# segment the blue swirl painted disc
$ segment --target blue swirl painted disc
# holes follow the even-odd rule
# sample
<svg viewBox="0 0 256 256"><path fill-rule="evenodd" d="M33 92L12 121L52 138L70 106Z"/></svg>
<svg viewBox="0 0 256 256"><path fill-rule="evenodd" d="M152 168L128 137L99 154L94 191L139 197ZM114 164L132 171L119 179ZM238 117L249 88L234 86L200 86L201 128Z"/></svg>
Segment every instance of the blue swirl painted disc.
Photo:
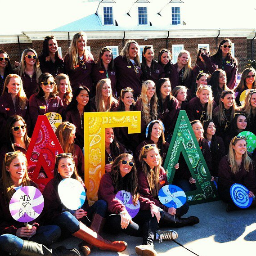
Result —
<svg viewBox="0 0 256 256"><path fill-rule="evenodd" d="M244 185L236 183L235 183L231 186L230 190L230 194L233 201L235 205L239 207L240 208L247 208L252 204L253 198L251 197L249 197L249 191Z"/></svg>
<svg viewBox="0 0 256 256"><path fill-rule="evenodd" d="M174 185L165 185L159 190L158 197L161 203L167 207L169 208L173 207L175 208L179 208L185 204L186 202L186 195L184 191L179 187Z"/></svg>
<svg viewBox="0 0 256 256"><path fill-rule="evenodd" d="M58 186L58 193L62 203L65 207L71 210L76 210L82 207L84 203L86 198L86 194L85 190L83 186L78 180L71 178L66 178L61 181Z"/></svg>

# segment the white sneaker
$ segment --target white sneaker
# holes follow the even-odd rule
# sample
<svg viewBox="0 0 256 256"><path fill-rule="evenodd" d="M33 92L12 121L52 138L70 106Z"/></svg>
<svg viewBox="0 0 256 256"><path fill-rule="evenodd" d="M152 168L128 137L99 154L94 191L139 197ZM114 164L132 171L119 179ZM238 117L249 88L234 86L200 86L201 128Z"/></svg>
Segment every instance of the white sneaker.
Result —
<svg viewBox="0 0 256 256"><path fill-rule="evenodd" d="M172 230L167 230L163 231L159 230L156 233L156 239L159 239L159 243L160 243L164 240L174 240L178 238L178 233L176 231Z"/></svg>
<svg viewBox="0 0 256 256"><path fill-rule="evenodd" d="M135 250L138 255L145 256L157 256L157 252L154 250L154 246L152 245L138 245L140 246L136 246L135 249Z"/></svg>

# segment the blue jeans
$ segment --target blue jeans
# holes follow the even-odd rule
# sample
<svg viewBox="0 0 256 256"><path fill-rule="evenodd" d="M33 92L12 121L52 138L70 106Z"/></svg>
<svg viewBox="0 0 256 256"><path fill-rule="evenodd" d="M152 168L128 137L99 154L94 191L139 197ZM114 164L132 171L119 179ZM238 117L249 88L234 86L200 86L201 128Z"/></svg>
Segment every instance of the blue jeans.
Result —
<svg viewBox="0 0 256 256"><path fill-rule="evenodd" d="M68 236L76 232L80 229L79 224L79 220L77 220L75 216L70 212L68 211L64 211L66 212L63 212L57 217L53 220L53 223L59 226L61 228L63 236ZM106 216L107 207L107 203L106 202L102 200L98 200L89 208L87 212L87 217L91 220L89 221L84 217L81 221L89 226L90 226L91 223L93 218L93 214L97 213L98 214L105 218Z"/></svg>
<svg viewBox="0 0 256 256"><path fill-rule="evenodd" d="M33 241L48 246L57 241L61 234L61 231L59 227L55 225L50 225L46 226L42 226L37 228L37 232L34 236L30 238L30 241ZM4 234L0 236L0 252L4 252L9 253L12 255L17 255L21 250L23 246L23 239L12 234Z"/></svg>

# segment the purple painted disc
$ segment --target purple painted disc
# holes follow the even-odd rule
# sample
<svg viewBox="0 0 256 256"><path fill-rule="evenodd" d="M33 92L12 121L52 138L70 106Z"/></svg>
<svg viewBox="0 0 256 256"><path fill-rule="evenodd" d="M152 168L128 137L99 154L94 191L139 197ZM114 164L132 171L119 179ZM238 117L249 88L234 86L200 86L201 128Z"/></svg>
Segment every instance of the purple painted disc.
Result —
<svg viewBox="0 0 256 256"><path fill-rule="evenodd" d="M18 189L17 190L13 195L10 201L9 208L11 215L16 221L21 222L28 222L32 221L38 217L41 213L43 211L44 205L44 199L39 189L38 189L33 186L25 186Z"/></svg>
<svg viewBox="0 0 256 256"><path fill-rule="evenodd" d="M132 218L134 218L136 216L140 209L140 203L138 200L136 205L133 204L132 199L131 193L124 190L119 190L121 191L118 191L115 198L120 201L121 201L122 204L124 204L127 211L131 217Z"/></svg>

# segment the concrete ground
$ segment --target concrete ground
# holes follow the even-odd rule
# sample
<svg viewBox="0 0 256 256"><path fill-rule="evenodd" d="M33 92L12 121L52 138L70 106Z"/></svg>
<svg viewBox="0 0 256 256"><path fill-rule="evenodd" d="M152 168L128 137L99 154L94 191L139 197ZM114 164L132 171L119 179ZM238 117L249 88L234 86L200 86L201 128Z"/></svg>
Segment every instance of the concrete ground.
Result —
<svg viewBox="0 0 256 256"><path fill-rule="evenodd" d="M205 256L222 256L230 255L235 256L242 255L251 256L256 254L256 209L233 211L235 212L226 212L226 205L220 201L219 201L190 206L189 215L194 215L200 218L200 223L194 226L174 229L178 232L179 236L176 241L190 250L189 251L176 243L172 241L165 241L161 243L155 242L155 249L159 255L188 256L196 255ZM123 240L128 243L128 247L124 252L120 253L101 251L97 249L93 248L90 255L95 256L126 255L135 256L135 246L140 244L142 240L141 238L133 237L122 234L118 236L111 236L103 233L102 236L111 240ZM68 248L76 247L81 240L74 238L70 238L61 243L53 245L55 246L64 245Z"/></svg>

